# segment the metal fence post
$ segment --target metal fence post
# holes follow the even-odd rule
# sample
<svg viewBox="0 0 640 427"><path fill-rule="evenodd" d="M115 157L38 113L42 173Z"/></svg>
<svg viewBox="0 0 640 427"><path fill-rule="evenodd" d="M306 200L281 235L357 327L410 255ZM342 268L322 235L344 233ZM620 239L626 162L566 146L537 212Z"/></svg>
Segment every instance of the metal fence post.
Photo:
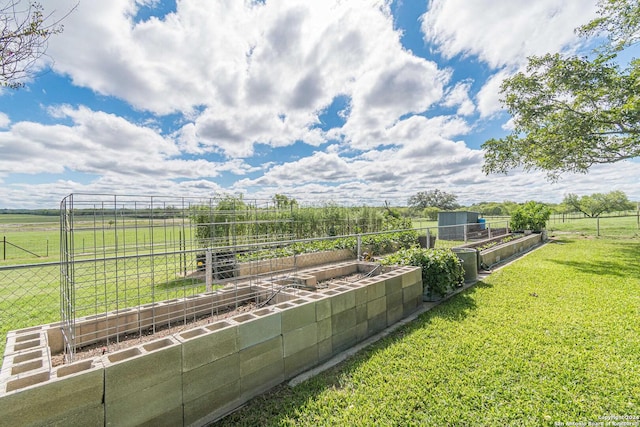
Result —
<svg viewBox="0 0 640 427"><path fill-rule="evenodd" d="M212 278L213 274L212 257L212 253L211 248L207 248L206 252L205 261L206 265L205 269L206 281L206 291L211 293L212 289Z"/></svg>
<svg viewBox="0 0 640 427"><path fill-rule="evenodd" d="M361 236L359 233L357 236L357 260L362 260L362 254L361 249L362 241Z"/></svg>

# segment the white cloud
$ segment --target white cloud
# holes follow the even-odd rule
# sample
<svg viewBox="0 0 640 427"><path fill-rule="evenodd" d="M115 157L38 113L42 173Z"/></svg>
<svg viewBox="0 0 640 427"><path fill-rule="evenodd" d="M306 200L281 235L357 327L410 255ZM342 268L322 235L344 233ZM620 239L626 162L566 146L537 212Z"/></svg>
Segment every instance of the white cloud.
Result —
<svg viewBox="0 0 640 427"><path fill-rule="evenodd" d="M587 22L595 17L595 3L578 0L559 2L555 0L478 0L471 2L464 0L432 0L427 11L422 18L422 29L426 41L435 43L442 54L449 59L457 55L469 56L474 55L494 68L522 64L527 56L538 55L563 49L575 43L577 39L573 29Z"/></svg>
<svg viewBox="0 0 640 427"><path fill-rule="evenodd" d="M11 121L8 115L4 113L0 112L0 129L4 129L8 128L8 127L11 122Z"/></svg>
<svg viewBox="0 0 640 427"><path fill-rule="evenodd" d="M470 149L462 139L473 136L478 114L483 124L500 117L499 87L503 79L522 64L527 55L570 47L575 42L574 27L593 17L594 5L585 6L583 0L558 1L490 0L432 0L422 22L425 35L448 59L460 54L471 59L471 71L442 68L428 55L421 57L404 48L387 0L362 0L290 1L180 0L174 13L140 22L134 19L140 0L84 1L65 21L65 33L51 39L49 53L55 60L54 71L67 75L74 83L100 95L86 105L45 106L53 119L42 123L21 118L11 110L0 114L0 179L5 181L2 204L18 208L31 203L36 193L40 202L55 206L64 195L74 191L111 193L208 195L222 191L242 191L253 196L270 197L277 192L300 198L330 198L371 204L387 200L404 202L418 191L437 188L457 194L462 203L485 200L560 200L569 189L590 193L619 187L632 198L640 199L634 178L640 174L639 163L630 162L594 168L593 174L568 177L555 185L547 183L543 174L515 171L507 176L485 176L481 171L482 151ZM312 155L291 152L281 160L268 151L261 166L254 158L256 142L273 148L290 146L299 141L316 150ZM345 125L321 131L320 117L337 97L347 105L338 115ZM55 176L48 184L21 184L10 181L18 173ZM133 108L126 117L144 117L137 121L118 116L109 96L118 97ZM76 4L76 0L47 0L46 8L63 14ZM175 112L170 126L163 115ZM110 112L99 111L101 105L109 105Z"/></svg>
<svg viewBox="0 0 640 427"><path fill-rule="evenodd" d="M501 101L500 88L503 81L511 75L507 70L501 70L490 77L485 83L476 96L477 105L481 118L485 118L490 117L499 112L503 109Z"/></svg>
<svg viewBox="0 0 640 427"><path fill-rule="evenodd" d="M447 91L444 100L443 105L447 107L458 107L456 114L463 116L467 116L473 114L476 110L476 108L469 96L469 91L471 86L471 82L459 82Z"/></svg>
<svg viewBox="0 0 640 427"><path fill-rule="evenodd" d="M391 125L404 114L424 111L440 100L450 73L439 70L435 63L415 56L403 49L386 2L368 0L295 2L275 0L263 4L250 2L194 0L178 2L176 13L136 23L132 19L136 6L133 0L118 0L113 2L82 2L65 23L65 32L51 41L50 52L56 59L55 70L69 74L76 84L88 87L100 93L120 97L135 107L160 114L177 111L193 117L195 109L202 111L179 132L180 146L193 153L218 152L233 158L251 156L255 141L281 148L298 140L314 145L324 142L326 137L315 128L320 113L339 95L351 98L350 109L342 134L356 148L376 146L376 130ZM56 0L68 5L70 0Z"/></svg>
<svg viewBox="0 0 640 427"><path fill-rule="evenodd" d="M244 173L254 169L238 160L221 164L213 163L203 159L185 160L179 157L180 151L174 142L160 135L154 130L131 123L120 117L102 112L96 112L83 107L77 108L63 106L50 110L54 115L70 119L72 125L44 125L32 122L20 122L13 124L8 131L0 132L0 149L3 153L0 163L0 171L7 173L63 173L67 170L110 177L123 177L123 182L131 181L131 177L160 177L164 179L214 177L225 171Z"/></svg>

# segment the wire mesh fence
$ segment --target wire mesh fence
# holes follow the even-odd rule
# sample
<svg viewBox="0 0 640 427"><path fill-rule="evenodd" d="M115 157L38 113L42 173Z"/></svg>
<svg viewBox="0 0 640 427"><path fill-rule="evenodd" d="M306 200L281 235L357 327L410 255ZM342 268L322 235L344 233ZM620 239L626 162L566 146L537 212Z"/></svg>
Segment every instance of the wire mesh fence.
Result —
<svg viewBox="0 0 640 427"><path fill-rule="evenodd" d="M2 298L0 313L0 351L4 352L5 336L8 330L61 321L67 345L66 351L71 359L78 343L85 344L105 340L117 343L128 336L155 333L157 328L185 325L205 317L216 317L245 306L259 306L284 287L301 289L305 286L296 276L301 270L312 265L381 255L418 241L424 247L447 247L498 236L508 231L507 221L420 229L385 229L383 210L363 207L347 209L331 206L321 209L304 207L286 200L250 201L226 197L202 199L73 194L61 202L58 254L61 262L0 267L0 291ZM91 318L103 320L93 330L81 329L77 325Z"/></svg>
<svg viewBox="0 0 640 427"><path fill-rule="evenodd" d="M60 266L59 262L38 264L9 266L0 266L0 353L4 355L5 338L8 331L43 324L55 322L60 320Z"/></svg>

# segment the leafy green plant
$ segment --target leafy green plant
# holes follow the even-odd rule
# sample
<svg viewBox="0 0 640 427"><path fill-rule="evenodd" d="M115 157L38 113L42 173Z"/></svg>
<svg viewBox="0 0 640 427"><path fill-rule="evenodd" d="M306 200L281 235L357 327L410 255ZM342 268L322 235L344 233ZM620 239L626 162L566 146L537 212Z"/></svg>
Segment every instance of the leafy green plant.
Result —
<svg viewBox="0 0 640 427"><path fill-rule="evenodd" d="M283 257L316 252L349 249L355 254L357 251L357 238L353 236L339 238L293 243L279 248L275 248L253 252L242 253L238 255L238 260L242 262ZM388 253L403 248L409 248L417 243L417 231L413 230L406 230L397 232L366 235L362 237L362 245L374 254L372 255Z"/></svg>
<svg viewBox="0 0 640 427"><path fill-rule="evenodd" d="M397 252L386 257L382 260L382 264L387 265L409 265L421 267L423 285L428 295L432 295L442 297L463 283L464 279L464 271L461 263L458 257L449 249L427 249L415 247L402 249Z"/></svg>
<svg viewBox="0 0 640 427"><path fill-rule="evenodd" d="M498 245L510 242L519 238L523 235L519 234L517 235L510 235L505 237L498 241L489 242L477 247L478 250L481 251L494 247Z"/></svg>
<svg viewBox="0 0 640 427"><path fill-rule="evenodd" d="M513 212L511 216L511 228L514 230L530 230L538 232L542 231L545 227L551 213L550 209L546 205L534 202L535 201L529 201L515 210Z"/></svg>

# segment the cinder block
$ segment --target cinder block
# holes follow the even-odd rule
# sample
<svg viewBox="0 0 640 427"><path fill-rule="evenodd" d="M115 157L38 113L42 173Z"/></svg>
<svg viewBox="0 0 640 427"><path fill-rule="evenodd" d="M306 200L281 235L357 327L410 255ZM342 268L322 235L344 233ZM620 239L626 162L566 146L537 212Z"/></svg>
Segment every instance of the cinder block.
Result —
<svg viewBox="0 0 640 427"><path fill-rule="evenodd" d="M77 346L81 346L99 341L108 337L113 337L140 330L139 310L129 308L97 315L84 317L77 320L75 324L75 341Z"/></svg>
<svg viewBox="0 0 640 427"><path fill-rule="evenodd" d="M238 377L237 381L220 386L213 384L209 393L201 396L194 400L184 402L184 425L189 426L201 426L209 423L224 415L241 404L240 400L240 381Z"/></svg>
<svg viewBox="0 0 640 427"><path fill-rule="evenodd" d="M354 308L341 312L334 316L332 316L332 335L340 334L344 332L349 329L354 328L356 324L356 311L354 306Z"/></svg>
<svg viewBox="0 0 640 427"><path fill-rule="evenodd" d="M331 298L325 297L324 299L320 299L316 301L316 321L320 321L327 318L330 318L331 314Z"/></svg>
<svg viewBox="0 0 640 427"><path fill-rule="evenodd" d="M402 307L403 299L403 294L401 289L397 292L391 293L387 293L386 297L386 301L387 311L398 307Z"/></svg>
<svg viewBox="0 0 640 427"><path fill-rule="evenodd" d="M104 407L102 403L103 389L103 366L100 359L90 359L64 366L49 374L50 380L42 383L36 384L32 387L21 388L0 397L0 424L8 426L27 425L104 425Z"/></svg>
<svg viewBox="0 0 640 427"><path fill-rule="evenodd" d="M364 321L366 322L358 323L356 326L356 341L360 341L368 337L368 321Z"/></svg>
<svg viewBox="0 0 640 427"><path fill-rule="evenodd" d="M404 274L402 274L402 287L405 288L411 286L417 282L422 283L422 273L420 267L413 267L405 266L404 269Z"/></svg>
<svg viewBox="0 0 640 427"><path fill-rule="evenodd" d="M422 295L423 291L422 282L417 282L412 285L403 288L403 302L405 303L413 300L418 297Z"/></svg>
<svg viewBox="0 0 640 427"><path fill-rule="evenodd" d="M181 375L171 377L166 381L153 384L132 394L112 396L107 401L107 395L105 395L105 416L106 426L135 426L147 424L151 425L163 415L178 410L182 411L182 380Z"/></svg>
<svg viewBox="0 0 640 427"><path fill-rule="evenodd" d="M367 313L367 304L362 304L364 305L359 305L355 307L356 313L356 324L364 323L366 324L368 318Z"/></svg>
<svg viewBox="0 0 640 427"><path fill-rule="evenodd" d="M0 395L35 386L41 383L44 383L50 380L50 368L46 367L13 376L9 376L3 379L2 383L0 383Z"/></svg>
<svg viewBox="0 0 640 427"><path fill-rule="evenodd" d="M343 329L338 333L334 334L332 337L332 342L333 352L336 353L344 350L354 345L357 341L357 330L354 324L352 327L347 329Z"/></svg>
<svg viewBox="0 0 640 427"><path fill-rule="evenodd" d="M385 329L387 325L387 320L386 311L374 317L370 317L368 321L368 334L373 335Z"/></svg>
<svg viewBox="0 0 640 427"><path fill-rule="evenodd" d="M186 302L182 299L174 299L172 300L164 301L153 307L149 314L152 316L147 321L149 325L154 324L156 327L165 325L172 322L182 319L186 308ZM141 323L142 325L142 318Z"/></svg>
<svg viewBox="0 0 640 427"><path fill-rule="evenodd" d="M324 319L317 322L317 340L318 342L322 341L331 337L333 331L332 328L332 321L331 317L329 317Z"/></svg>
<svg viewBox="0 0 640 427"><path fill-rule="evenodd" d="M240 356L240 375L243 377L250 376L254 373L266 367L279 361L282 362L283 356L282 336L279 335L269 340L248 348L241 350L239 354Z"/></svg>
<svg viewBox="0 0 640 427"><path fill-rule="evenodd" d="M10 354L5 354L3 361L2 369L0 372L0 396L2 395L8 382L44 371L48 371L51 367L49 348L40 346ZM9 391L17 389L15 385L18 383L13 383L9 387ZM28 381L23 381L24 387L29 386ZM42 374L38 376L42 379Z"/></svg>
<svg viewBox="0 0 640 427"><path fill-rule="evenodd" d="M183 421L184 417L182 404L181 406L174 408L155 417L139 425L142 427L173 427L185 424Z"/></svg>
<svg viewBox="0 0 640 427"><path fill-rule="evenodd" d="M318 362L318 344L311 345L298 352L284 357L284 364L285 378L288 379L293 377L298 374L315 366Z"/></svg>
<svg viewBox="0 0 640 427"><path fill-rule="evenodd" d="M47 335L48 346L51 354L58 354L64 352L64 340L63 335L61 329L61 324L59 321L58 323L50 324L45 326L45 330Z"/></svg>
<svg viewBox="0 0 640 427"><path fill-rule="evenodd" d="M156 385L168 382L176 378L181 379L182 369L182 353L181 344L171 336L104 356L102 360L105 365L105 402L108 406L111 401L135 394L142 397L151 398L151 396L145 391Z"/></svg>
<svg viewBox="0 0 640 427"><path fill-rule="evenodd" d="M279 384L285 380L284 369L284 360L281 358L274 362L246 375L242 375L240 380L241 392L241 400L245 401L263 393L275 386Z"/></svg>
<svg viewBox="0 0 640 427"><path fill-rule="evenodd" d="M378 276L374 279L378 280L368 285L368 300L371 301L378 299L385 296L386 290L386 285L385 280L382 276Z"/></svg>
<svg viewBox="0 0 640 427"><path fill-rule="evenodd" d="M357 306L365 304L368 302L368 286L363 285L360 283L358 283L358 287L356 287L353 291L355 298L355 305Z"/></svg>
<svg viewBox="0 0 640 427"><path fill-rule="evenodd" d="M316 345L318 341L317 338L318 333L317 330L317 324L314 322L303 327L283 334L282 336L283 342L283 350L284 358L299 352L305 349Z"/></svg>
<svg viewBox="0 0 640 427"><path fill-rule="evenodd" d="M377 299L370 301L367 305L367 315L368 319L371 319L382 314L386 313L386 297L383 296Z"/></svg>
<svg viewBox="0 0 640 427"><path fill-rule="evenodd" d="M302 299L297 299L286 304L293 304L292 307L284 309L281 313L281 331L284 335L286 333L310 324L315 324L316 320L316 303Z"/></svg>
<svg viewBox="0 0 640 427"><path fill-rule="evenodd" d="M7 334L5 350L5 355L36 349L40 347L44 348L48 347L48 337L46 332L40 327L35 328L31 328L23 330L13 331L9 331Z"/></svg>
<svg viewBox="0 0 640 427"><path fill-rule="evenodd" d="M351 309L355 307L355 294L351 288L347 290L331 297L331 312L333 316L347 310Z"/></svg>
<svg viewBox="0 0 640 427"><path fill-rule="evenodd" d="M422 295L418 296L420 297L415 297L414 299L407 302L403 303L403 316L406 317L417 310L421 305L422 303Z"/></svg>
<svg viewBox="0 0 640 427"><path fill-rule="evenodd" d="M240 350L248 348L265 341L267 341L281 334L281 312L272 312L261 317L257 317L251 314L245 314L233 317L232 320L238 323L238 349Z"/></svg>
<svg viewBox="0 0 640 427"><path fill-rule="evenodd" d="M333 354L332 337L327 339L319 342L318 345L318 358L319 362L321 362L330 358Z"/></svg>
<svg viewBox="0 0 640 427"><path fill-rule="evenodd" d="M238 351L237 342L237 336L238 326L224 321L219 321L201 328L193 329L179 334L175 337L182 343L183 372L187 372L214 361L229 355Z"/></svg>
<svg viewBox="0 0 640 427"><path fill-rule="evenodd" d="M214 389L218 389L227 385L238 381L240 377L240 358L238 352L210 363L199 367L183 374L183 402L190 402L210 393Z"/></svg>
<svg viewBox="0 0 640 427"><path fill-rule="evenodd" d="M390 294L402 291L402 276L395 271L386 274L387 278L385 280L386 294Z"/></svg>
<svg viewBox="0 0 640 427"><path fill-rule="evenodd" d="M387 326L393 325L394 324L401 319L402 319L404 310L402 303L399 304L392 307L388 307L387 314Z"/></svg>

